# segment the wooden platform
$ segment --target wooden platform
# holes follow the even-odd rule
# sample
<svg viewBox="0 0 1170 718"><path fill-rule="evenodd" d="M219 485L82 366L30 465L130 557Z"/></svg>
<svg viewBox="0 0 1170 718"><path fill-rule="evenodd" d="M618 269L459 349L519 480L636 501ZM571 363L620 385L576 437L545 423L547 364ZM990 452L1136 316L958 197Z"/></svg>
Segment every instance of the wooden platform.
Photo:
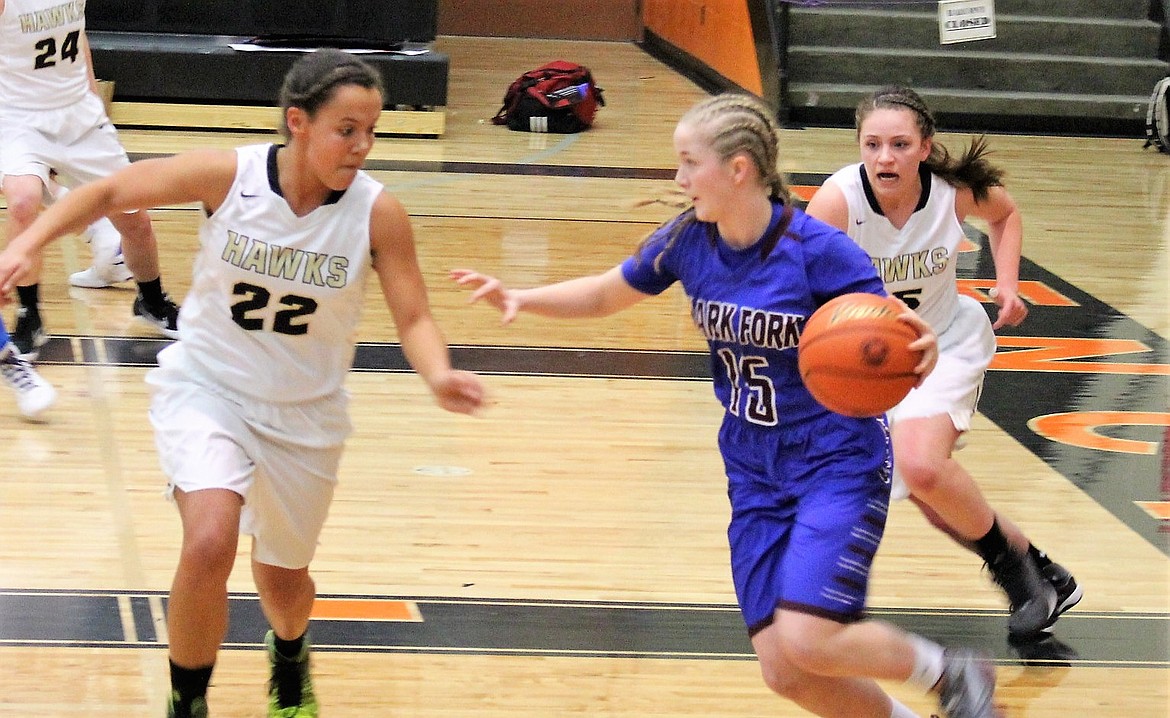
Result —
<svg viewBox="0 0 1170 718"><path fill-rule="evenodd" d="M195 129L268 130L276 126L278 116L273 108L285 72L303 53L295 51L241 51L231 46L250 40L244 36L123 32L89 32L96 76L114 81L116 102L110 115L116 125L129 128L153 127ZM417 43L417 54L368 53L360 57L380 72L385 90L387 110L378 129L379 134L435 137L444 133L449 65L448 55Z"/></svg>
<svg viewBox="0 0 1170 718"><path fill-rule="evenodd" d="M276 129L279 122L279 109L275 107L167 103L163 102L126 102L116 101L111 104L111 118L115 125L122 129L135 128L181 129L203 130L210 129L241 131L264 131ZM384 110L375 132L382 135L437 137L444 133L446 121L444 107L430 110Z"/></svg>

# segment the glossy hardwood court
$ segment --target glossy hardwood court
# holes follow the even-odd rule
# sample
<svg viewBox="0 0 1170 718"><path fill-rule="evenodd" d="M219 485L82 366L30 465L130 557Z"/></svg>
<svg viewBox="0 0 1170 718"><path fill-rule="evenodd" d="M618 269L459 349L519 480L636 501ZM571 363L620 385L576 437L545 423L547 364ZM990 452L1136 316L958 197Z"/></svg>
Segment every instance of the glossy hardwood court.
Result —
<svg viewBox="0 0 1170 718"><path fill-rule="evenodd" d="M508 328L445 279L450 268L472 266L522 286L604 270L623 259L642 236L673 213L671 131L679 114L705 93L678 73L628 44L441 37L437 45L452 58L444 135L434 139L382 137L367 164L410 211L433 308L460 365L484 373L493 406L476 419L437 410L418 378L404 371L392 323L371 283L350 390L356 431L349 444L336 500L313 567L320 594L314 626L317 688L325 716L715 718L806 716L765 689L736 615L727 562L725 485L714 436L721 415L706 378L704 346L678 289L605 321L557 322L526 316ZM1001 351L962 461L980 481L989 499L1082 582L1086 598L1055 626L1062 661L1031 663L1006 644L1004 603L975 559L935 531L907 504L894 505L870 591L875 614L947 643L969 643L995 654L1000 672L998 700L1011 718L1160 718L1170 713L1170 481L1166 473L1170 256L1170 158L1141 149L1140 139L996 136L990 139L1026 220L1024 268L1033 315L1022 328L1001 334ZM180 540L177 514L163 498L142 377L162 342L130 321L131 289L72 290L65 278L89 261L85 244L68 238L47 253L42 295L53 340L40 368L62 393L46 424L22 424L9 398L0 401L0 454L8 468L0 487L0 716L159 718L167 684L163 611ZM594 130L570 137L510 132L489 123L509 82L523 71L558 57L589 65L607 97ZM244 543L233 579L233 628L212 682L212 716L230 718L263 716L265 663ZM795 185L811 187L858 154L851 129L784 129L781 162ZM188 286L198 213L193 206L154 210L167 288L179 299ZM133 156L271 140L272 135L184 128L176 116L173 129L121 128L122 140ZM980 298L990 276L976 229L963 268L964 290ZM907 687L890 685L891 692L926 717L936 705ZM963 133L940 137L954 150L969 141Z"/></svg>

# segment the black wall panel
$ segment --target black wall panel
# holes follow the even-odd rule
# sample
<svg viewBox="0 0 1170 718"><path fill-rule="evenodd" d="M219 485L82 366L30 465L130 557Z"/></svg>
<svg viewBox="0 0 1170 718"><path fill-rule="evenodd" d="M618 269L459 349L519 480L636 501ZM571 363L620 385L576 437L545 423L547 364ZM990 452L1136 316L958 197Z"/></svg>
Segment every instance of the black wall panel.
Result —
<svg viewBox="0 0 1170 718"><path fill-rule="evenodd" d="M376 42L430 42L435 40L439 0L237 0L87 0L87 28L100 31L178 33L245 36L268 35L299 35L359 39Z"/></svg>

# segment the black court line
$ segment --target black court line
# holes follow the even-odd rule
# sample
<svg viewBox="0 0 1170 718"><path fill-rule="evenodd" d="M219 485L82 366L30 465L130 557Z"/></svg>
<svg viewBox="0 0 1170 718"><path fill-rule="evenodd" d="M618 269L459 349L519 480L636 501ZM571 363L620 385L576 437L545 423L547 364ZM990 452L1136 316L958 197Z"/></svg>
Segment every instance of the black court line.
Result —
<svg viewBox="0 0 1170 718"><path fill-rule="evenodd" d="M376 599L415 603L423 620L415 622L313 619L311 630L316 650L535 656L634 657L691 660L756 660L735 605L452 598L437 597L321 595L320 599ZM1170 614L1124 613L1067 614L1058 622L1056 635L1025 647L1010 647L1006 640L1006 612L884 608L871 610L872 615L947 645L967 645L987 652L1001 662L1049 662L1087 666L1161 668L1170 667ZM165 604L164 592L0 590L0 645L153 648L161 646L148 603L152 598ZM230 595L230 628L224 644L228 648L259 648L267 625L254 594ZM120 612L120 601L131 604L135 636L127 636Z"/></svg>
<svg viewBox="0 0 1170 718"><path fill-rule="evenodd" d="M676 168L639 168L606 166L529 164L445 161L367 159L363 169L374 171L525 176L567 177L584 178L673 180ZM794 172L786 175L790 183L796 185L819 185L828 175L821 173ZM132 161L170 156L174 153L141 153L129 153Z"/></svg>

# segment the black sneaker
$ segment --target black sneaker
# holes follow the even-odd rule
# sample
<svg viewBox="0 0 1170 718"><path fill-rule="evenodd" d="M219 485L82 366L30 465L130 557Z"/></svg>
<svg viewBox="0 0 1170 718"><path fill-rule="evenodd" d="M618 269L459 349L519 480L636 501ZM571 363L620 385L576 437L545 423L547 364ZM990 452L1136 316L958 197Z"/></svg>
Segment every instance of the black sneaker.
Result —
<svg viewBox="0 0 1170 718"><path fill-rule="evenodd" d="M1052 624L1058 606L1056 588L1042 577L1034 562L1026 555L1010 550L1003 553L994 561L988 564L993 580L1004 590L1009 600L1010 612L1008 623L1009 634L1017 637L1034 635L1041 632Z"/></svg>
<svg viewBox="0 0 1170 718"><path fill-rule="evenodd" d="M26 307L19 307L17 311L15 328L11 335L11 341L16 347L19 358L29 361L35 361L39 356L40 349L47 343L49 337L44 328L42 320L38 313L30 313Z"/></svg>
<svg viewBox="0 0 1170 718"><path fill-rule="evenodd" d="M949 649L944 652L943 673L939 683L939 702L947 718L998 718L999 714L994 706L993 701L996 680L994 667L987 658L968 649Z"/></svg>
<svg viewBox="0 0 1170 718"><path fill-rule="evenodd" d="M1069 571L1062 566L1053 562L1040 569L1041 576L1052 585L1056 592L1056 604L1047 624L1043 630L1047 632L1051 632L1056 621L1062 614L1077 604L1083 597L1083 590Z"/></svg>
<svg viewBox="0 0 1170 718"><path fill-rule="evenodd" d="M169 338L175 339L179 337L177 324L179 316L179 308L167 294L163 295L164 303L158 307L148 307L141 294L136 296L133 306L133 313L136 318L152 327L156 331Z"/></svg>

